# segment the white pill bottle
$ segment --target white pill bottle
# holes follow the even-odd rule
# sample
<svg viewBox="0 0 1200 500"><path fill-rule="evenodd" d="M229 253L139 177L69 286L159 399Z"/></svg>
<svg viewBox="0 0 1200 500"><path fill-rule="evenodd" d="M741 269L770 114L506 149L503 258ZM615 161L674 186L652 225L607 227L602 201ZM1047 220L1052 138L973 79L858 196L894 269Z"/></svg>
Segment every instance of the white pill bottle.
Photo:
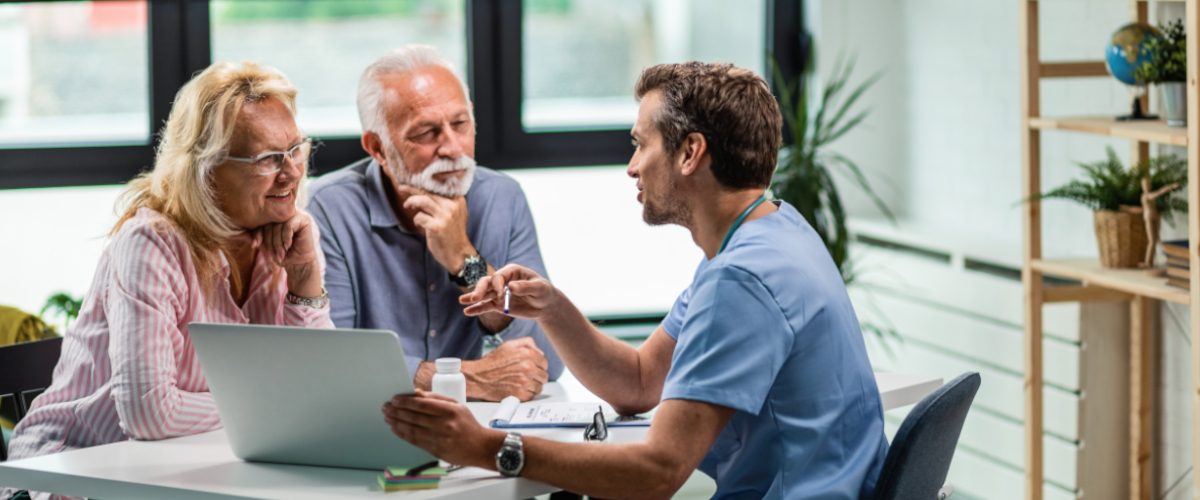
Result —
<svg viewBox="0 0 1200 500"><path fill-rule="evenodd" d="M433 376L431 384L433 393L451 398L460 403L466 403L466 381L464 376L461 372L461 360L457 358L438 358L435 363L437 373Z"/></svg>

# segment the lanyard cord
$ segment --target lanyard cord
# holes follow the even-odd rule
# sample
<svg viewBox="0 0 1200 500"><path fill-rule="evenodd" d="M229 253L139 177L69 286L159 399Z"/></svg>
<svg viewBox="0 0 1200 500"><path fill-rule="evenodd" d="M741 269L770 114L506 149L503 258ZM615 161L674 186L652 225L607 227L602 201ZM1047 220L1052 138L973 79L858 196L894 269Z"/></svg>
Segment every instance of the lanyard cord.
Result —
<svg viewBox="0 0 1200 500"><path fill-rule="evenodd" d="M744 211L735 221L725 236L723 241L718 251L718 255L725 249L733 234L740 226L748 215L757 207L767 199L765 194L761 196Z"/></svg>

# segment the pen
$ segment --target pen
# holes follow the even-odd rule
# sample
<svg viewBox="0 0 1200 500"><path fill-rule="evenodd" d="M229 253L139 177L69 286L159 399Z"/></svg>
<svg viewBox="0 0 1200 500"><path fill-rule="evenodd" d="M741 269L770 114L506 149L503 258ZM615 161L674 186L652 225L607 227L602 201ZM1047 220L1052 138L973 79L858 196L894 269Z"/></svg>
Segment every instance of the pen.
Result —
<svg viewBox="0 0 1200 500"><path fill-rule="evenodd" d="M511 296L511 291L506 284L505 290L504 307L504 313L507 314L509 313L509 309Z"/></svg>

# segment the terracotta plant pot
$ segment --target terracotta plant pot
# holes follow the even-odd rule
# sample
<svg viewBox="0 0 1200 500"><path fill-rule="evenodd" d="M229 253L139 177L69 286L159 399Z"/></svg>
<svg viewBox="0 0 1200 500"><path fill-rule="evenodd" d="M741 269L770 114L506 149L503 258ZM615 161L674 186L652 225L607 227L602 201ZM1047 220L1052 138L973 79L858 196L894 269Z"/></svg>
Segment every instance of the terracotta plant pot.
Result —
<svg viewBox="0 0 1200 500"><path fill-rule="evenodd" d="M1143 258L1148 242L1142 207L1122 206L1119 211L1101 210L1094 211L1094 225L1102 266L1110 268L1137 268Z"/></svg>

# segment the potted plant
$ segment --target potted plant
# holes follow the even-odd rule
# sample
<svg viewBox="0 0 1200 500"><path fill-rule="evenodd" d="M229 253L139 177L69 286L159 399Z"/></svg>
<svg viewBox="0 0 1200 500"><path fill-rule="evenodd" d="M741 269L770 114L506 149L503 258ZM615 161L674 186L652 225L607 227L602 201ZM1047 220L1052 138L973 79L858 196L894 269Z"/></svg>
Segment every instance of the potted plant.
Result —
<svg viewBox="0 0 1200 500"><path fill-rule="evenodd" d="M774 197L792 204L823 240L846 284L850 284L856 277L847 253L850 236L846 227L846 217L833 173L837 172L864 191L887 218L894 223L894 215L873 189L855 162L827 148L832 143L857 126L869 115L869 109L850 114L851 107L881 76L878 72L852 89L847 86L854 67L853 57L847 63L842 57L835 63L831 77L819 94L820 98L815 110L811 108L807 91L813 81L810 55L802 76L806 84L802 87L799 81L783 82L778 65L771 59L781 112L790 132L781 148L777 170L770 190Z"/></svg>
<svg viewBox="0 0 1200 500"><path fill-rule="evenodd" d="M55 315L64 317L65 321L63 327L65 332L71 320L77 318L83 303L83 297L74 298L66 293L57 293L48 298L45 304L38 315L44 319L48 310Z"/></svg>
<svg viewBox="0 0 1200 500"><path fill-rule="evenodd" d="M1186 76L1187 63L1186 50L1187 37L1181 19L1165 25L1160 25L1161 36L1148 39L1143 49L1150 56L1150 61L1145 62L1134 70L1134 78L1149 84L1158 84L1161 91L1168 126L1187 127Z"/></svg>
<svg viewBox="0 0 1200 500"><path fill-rule="evenodd" d="M1173 155L1162 156L1142 161L1127 169L1121 163L1113 149L1108 147L1106 160L1089 164L1077 163L1086 173L1087 180L1077 180L1039 195L1035 199L1062 199L1074 201L1094 210L1094 224L1102 266L1112 268L1125 268L1136 267L1142 262L1149 240L1142 205L1144 190L1142 179L1149 178L1152 191L1164 190L1163 195L1153 199L1153 207L1173 226L1174 212L1188 213L1187 200L1169 195L1187 184L1187 162ZM1157 228L1158 220L1150 222Z"/></svg>

